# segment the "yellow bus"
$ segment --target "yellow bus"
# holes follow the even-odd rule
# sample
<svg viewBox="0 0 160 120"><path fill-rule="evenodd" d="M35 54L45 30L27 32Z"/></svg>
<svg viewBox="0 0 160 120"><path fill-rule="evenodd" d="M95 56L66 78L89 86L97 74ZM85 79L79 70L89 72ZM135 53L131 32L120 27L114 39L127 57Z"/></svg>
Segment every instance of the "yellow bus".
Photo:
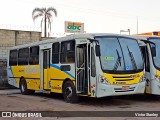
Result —
<svg viewBox="0 0 160 120"><path fill-rule="evenodd" d="M108 34L101 33L97 34L76 34L44 41L23 45L16 46L10 49L8 59L8 83L20 89L22 94L30 94L35 92L33 91L41 91L45 93L62 93L66 102L77 102L79 96L100 97L113 96L118 95L122 95L137 94L144 93L145 88L144 67L142 56L137 40L125 36L114 34Z"/></svg>
<svg viewBox="0 0 160 120"><path fill-rule="evenodd" d="M160 37L156 36L133 36L133 38L137 39L143 55L145 66L145 72L146 82L146 86L145 93L150 94L156 95L160 95Z"/></svg>

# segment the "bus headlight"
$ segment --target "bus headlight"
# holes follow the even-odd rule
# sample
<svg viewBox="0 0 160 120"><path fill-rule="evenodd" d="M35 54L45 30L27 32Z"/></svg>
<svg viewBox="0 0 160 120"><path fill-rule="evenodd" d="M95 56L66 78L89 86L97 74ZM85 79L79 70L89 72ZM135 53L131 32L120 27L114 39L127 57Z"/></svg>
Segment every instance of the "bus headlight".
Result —
<svg viewBox="0 0 160 120"><path fill-rule="evenodd" d="M140 80L140 83L146 81L146 79L145 75L143 75Z"/></svg>
<svg viewBox="0 0 160 120"><path fill-rule="evenodd" d="M160 82L160 76L156 75L155 76L155 80L159 82Z"/></svg>
<svg viewBox="0 0 160 120"><path fill-rule="evenodd" d="M108 78L107 80L104 76L100 75L99 80L100 83L106 84L110 84L108 80Z"/></svg>

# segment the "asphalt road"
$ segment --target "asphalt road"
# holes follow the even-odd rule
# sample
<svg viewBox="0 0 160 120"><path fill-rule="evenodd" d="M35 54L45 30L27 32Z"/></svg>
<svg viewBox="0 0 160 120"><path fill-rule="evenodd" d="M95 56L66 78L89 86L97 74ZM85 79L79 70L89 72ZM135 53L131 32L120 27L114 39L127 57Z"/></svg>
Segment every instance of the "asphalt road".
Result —
<svg viewBox="0 0 160 120"><path fill-rule="evenodd" d="M129 117L125 113L130 114L132 113L128 111L137 111L136 113L140 113L139 111L145 111L146 114L148 110L149 112L155 111L160 111L160 101L160 96L153 96L137 95L127 96L107 97L98 99L92 98L81 97L79 103L73 104L68 103L64 102L62 95L57 94L47 95L49 94L36 93L32 95L21 95L18 89L13 89L9 90L0 90L0 111L12 111L12 112L16 111L23 112L40 111L44 111L49 113L51 111L75 111L73 112L80 111L91 111L87 113L88 117L82 117L80 114L82 113L78 113L77 117L68 117L60 116L36 118L23 118L19 117L13 118L4 118L0 117L0 120L6 119L5 120L11 119L20 120L26 119L27 120L33 119L38 120L51 120L55 119L66 120L82 120L86 119L91 120L99 120L103 119L108 120L120 120L118 119L125 120L140 120L138 119L145 120L154 120L152 119L159 120L160 118L160 112L158 113L159 118L155 117L141 117L136 117L136 115L133 117ZM110 111L112 117L91 117L92 115L95 116L99 114L104 114L101 112L97 112L99 111ZM120 116L124 113L125 115L122 117L114 117L119 113L113 112L116 111L121 111ZM92 111L94 113L89 113Z"/></svg>

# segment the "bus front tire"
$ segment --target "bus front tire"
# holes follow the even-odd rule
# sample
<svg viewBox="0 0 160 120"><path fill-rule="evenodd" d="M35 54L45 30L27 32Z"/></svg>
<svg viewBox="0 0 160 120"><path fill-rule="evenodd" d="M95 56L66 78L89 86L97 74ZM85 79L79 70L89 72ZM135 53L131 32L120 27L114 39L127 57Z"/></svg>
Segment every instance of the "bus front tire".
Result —
<svg viewBox="0 0 160 120"><path fill-rule="evenodd" d="M27 89L27 84L25 79L23 79L25 78L21 79L20 84L20 88L21 94L26 95L32 94L36 91Z"/></svg>
<svg viewBox="0 0 160 120"><path fill-rule="evenodd" d="M76 89L74 85L71 81L67 81L67 83L66 81L63 87L63 94L64 100L68 103L77 103L78 101L78 97L76 93Z"/></svg>

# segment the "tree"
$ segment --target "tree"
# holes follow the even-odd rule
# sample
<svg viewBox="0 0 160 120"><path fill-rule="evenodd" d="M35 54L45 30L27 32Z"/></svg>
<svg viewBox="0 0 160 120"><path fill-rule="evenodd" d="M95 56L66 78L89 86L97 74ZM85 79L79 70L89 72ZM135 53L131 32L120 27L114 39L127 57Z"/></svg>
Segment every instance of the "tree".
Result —
<svg viewBox="0 0 160 120"><path fill-rule="evenodd" d="M47 8L35 8L32 12L32 16L33 20L37 19L39 17L43 18L41 20L41 31L42 29L42 24L44 21L44 37L47 37L47 24L48 22L48 26L50 29L51 32L51 24L53 15L52 12L53 12L56 18L57 14L57 10L55 8L51 7Z"/></svg>

